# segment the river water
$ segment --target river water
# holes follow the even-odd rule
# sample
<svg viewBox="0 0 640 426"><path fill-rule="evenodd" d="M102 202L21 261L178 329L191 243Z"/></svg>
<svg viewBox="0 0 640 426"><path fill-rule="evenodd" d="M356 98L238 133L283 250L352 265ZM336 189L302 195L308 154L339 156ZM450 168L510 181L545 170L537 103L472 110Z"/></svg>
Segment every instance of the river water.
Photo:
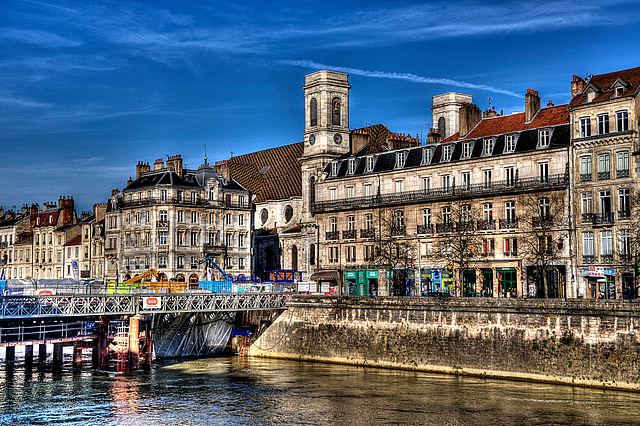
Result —
<svg viewBox="0 0 640 426"><path fill-rule="evenodd" d="M0 425L12 425L237 425L283 424L350 425L404 424L463 425L565 424L588 425L640 424L640 394L560 386L347 366L264 359L223 357L154 365L152 371L121 375L90 371L73 372L70 368L57 373L48 368L26 369L22 366L4 366L0 371Z"/></svg>

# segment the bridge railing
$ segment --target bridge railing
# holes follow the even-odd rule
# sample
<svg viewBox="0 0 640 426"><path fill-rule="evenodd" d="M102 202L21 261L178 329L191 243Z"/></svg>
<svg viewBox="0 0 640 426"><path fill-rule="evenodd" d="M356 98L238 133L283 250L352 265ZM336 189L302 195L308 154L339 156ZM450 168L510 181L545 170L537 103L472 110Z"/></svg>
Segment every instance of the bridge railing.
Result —
<svg viewBox="0 0 640 426"><path fill-rule="evenodd" d="M92 317L106 315L129 315L153 313L212 312L255 310L271 310L284 309L292 294L284 293L178 293L174 294L94 295L60 296L18 296L0 297L0 320L14 319L68 317Z"/></svg>

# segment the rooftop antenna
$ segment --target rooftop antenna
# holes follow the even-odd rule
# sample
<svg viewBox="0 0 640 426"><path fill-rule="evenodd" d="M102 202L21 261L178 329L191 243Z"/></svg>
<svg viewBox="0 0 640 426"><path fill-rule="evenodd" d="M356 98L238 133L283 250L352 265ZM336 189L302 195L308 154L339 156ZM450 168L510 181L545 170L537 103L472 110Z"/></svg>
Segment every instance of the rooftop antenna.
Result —
<svg viewBox="0 0 640 426"><path fill-rule="evenodd" d="M489 109L491 108L491 104L492 98L491 96L488 97Z"/></svg>
<svg viewBox="0 0 640 426"><path fill-rule="evenodd" d="M232 150L230 153L231 158L233 158L234 154L234 153Z"/></svg>
<svg viewBox="0 0 640 426"><path fill-rule="evenodd" d="M208 165L207 159L206 148L206 144L203 144L204 148L204 164L207 165Z"/></svg>

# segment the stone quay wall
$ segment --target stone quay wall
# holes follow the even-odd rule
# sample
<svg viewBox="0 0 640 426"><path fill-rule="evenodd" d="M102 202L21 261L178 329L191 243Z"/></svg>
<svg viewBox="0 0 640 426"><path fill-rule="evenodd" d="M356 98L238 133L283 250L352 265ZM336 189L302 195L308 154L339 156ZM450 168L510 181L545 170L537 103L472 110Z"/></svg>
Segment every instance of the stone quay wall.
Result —
<svg viewBox="0 0 640 426"><path fill-rule="evenodd" d="M362 297L294 296L286 310L252 344L249 355L258 356L456 374L640 391L640 304L621 300L596 300L456 298Z"/></svg>

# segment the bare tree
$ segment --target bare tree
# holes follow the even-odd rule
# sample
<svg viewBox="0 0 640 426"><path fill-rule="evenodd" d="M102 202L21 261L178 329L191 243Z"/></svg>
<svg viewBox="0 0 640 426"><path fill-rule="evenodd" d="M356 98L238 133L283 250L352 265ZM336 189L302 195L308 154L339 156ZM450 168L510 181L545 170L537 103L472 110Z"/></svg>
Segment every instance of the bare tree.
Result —
<svg viewBox="0 0 640 426"><path fill-rule="evenodd" d="M440 250L435 253L435 258L447 263L451 262L451 266L457 271L457 279L453 281L456 295L463 295L464 272L468 270L473 261L477 259L482 248L481 239L478 233L478 229L495 229L495 222L492 217L483 218L477 207L459 198L451 204L443 207L436 215L439 221L435 225L437 234L441 236L440 243Z"/></svg>
<svg viewBox="0 0 640 426"><path fill-rule="evenodd" d="M525 195L522 200L522 210L523 214L518 220L522 235L520 247L522 256L532 265L536 267L537 275L538 298L557 297L556 291L550 292L549 281L549 273L561 257L564 247L564 241L567 236L568 222L568 215L564 197L561 193L551 193L545 194L531 193Z"/></svg>
<svg viewBox="0 0 640 426"><path fill-rule="evenodd" d="M623 280L622 297L632 299L638 298L638 286L636 281L640 271L640 194L630 199L629 205L620 205L619 218L630 218L629 228L623 229L619 229L620 245L619 257L620 263L620 271L623 277L631 275L632 284L631 288L625 288Z"/></svg>
<svg viewBox="0 0 640 426"><path fill-rule="evenodd" d="M405 223L404 210L399 208L393 208L391 209L381 209L379 213L378 233L376 233L375 246L375 250L371 262L374 265L379 267L384 270L389 271L390 288L392 295L406 295L406 269L411 263L414 256L415 250L414 242L406 239L406 227Z"/></svg>

